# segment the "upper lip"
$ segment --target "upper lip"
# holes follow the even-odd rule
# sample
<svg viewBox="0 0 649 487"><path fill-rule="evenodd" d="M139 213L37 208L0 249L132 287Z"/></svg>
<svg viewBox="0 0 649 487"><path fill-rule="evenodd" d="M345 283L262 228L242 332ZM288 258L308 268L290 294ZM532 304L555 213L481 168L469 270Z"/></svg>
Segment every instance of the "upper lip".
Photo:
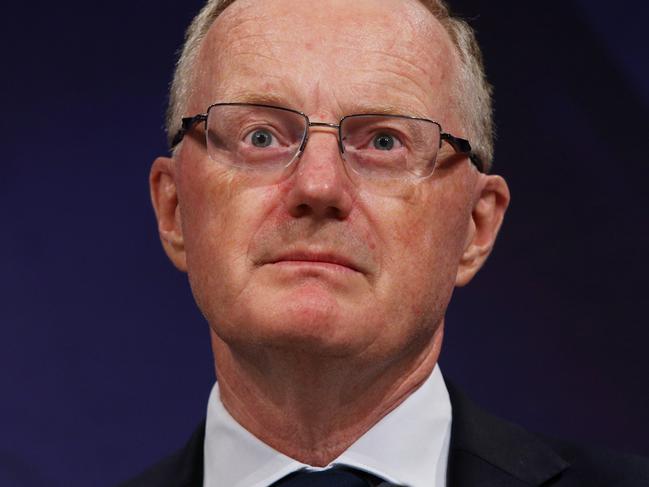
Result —
<svg viewBox="0 0 649 487"><path fill-rule="evenodd" d="M284 261L301 261L326 263L340 265L351 269L358 272L365 272L363 268L351 259L334 252L308 251L292 251L288 252L282 253L268 260L263 263L276 263Z"/></svg>

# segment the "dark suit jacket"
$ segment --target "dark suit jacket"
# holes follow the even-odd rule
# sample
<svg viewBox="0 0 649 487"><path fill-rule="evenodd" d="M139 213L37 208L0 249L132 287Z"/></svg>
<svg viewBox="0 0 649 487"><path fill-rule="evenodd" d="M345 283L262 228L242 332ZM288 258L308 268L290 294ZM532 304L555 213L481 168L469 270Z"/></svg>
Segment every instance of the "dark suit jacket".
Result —
<svg viewBox="0 0 649 487"><path fill-rule="evenodd" d="M649 460L602 450L581 447L555 440L543 439L524 430L517 426L492 416L479 409L454 386L447 382L453 410L453 417L448 470L448 487L649 487ZM183 449L153 467L138 477L119 487L202 487L203 467L203 447L205 428L204 422Z"/></svg>

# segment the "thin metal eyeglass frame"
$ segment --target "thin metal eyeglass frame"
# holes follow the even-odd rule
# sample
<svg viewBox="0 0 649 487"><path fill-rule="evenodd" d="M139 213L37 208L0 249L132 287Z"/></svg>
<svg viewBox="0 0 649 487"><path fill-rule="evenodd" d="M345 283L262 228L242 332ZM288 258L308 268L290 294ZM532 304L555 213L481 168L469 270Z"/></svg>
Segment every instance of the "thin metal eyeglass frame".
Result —
<svg viewBox="0 0 649 487"><path fill-rule="evenodd" d="M341 118L338 124L323 122L311 122L308 116L302 112L288 108L271 105L239 102L224 102L210 105L205 113L181 118L181 127L174 136L170 149L173 150L183 139L186 134L197 124L203 122L206 130L209 111L214 107L221 106L247 106L282 110L302 116L306 122L306 128L302 143L297 153L300 154L304 149L308 140L310 127L328 127L338 130L338 143L341 154L345 152L342 140L342 124L346 119L366 116L399 118L432 123L438 126L440 131L440 147L445 140L458 154L466 155L479 172L485 173L484 164L478 155L474 153L468 140L454 136L443 131L440 123L434 120L413 116L394 114L385 114L367 113L347 115Z"/></svg>

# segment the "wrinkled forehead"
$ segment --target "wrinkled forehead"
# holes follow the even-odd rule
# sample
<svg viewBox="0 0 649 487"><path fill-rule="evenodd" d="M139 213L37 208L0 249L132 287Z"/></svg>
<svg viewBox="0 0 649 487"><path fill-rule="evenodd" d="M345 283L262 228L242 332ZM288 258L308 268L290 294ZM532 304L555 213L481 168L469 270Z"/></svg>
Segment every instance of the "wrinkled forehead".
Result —
<svg viewBox="0 0 649 487"><path fill-rule="evenodd" d="M373 110L440 118L449 116L451 84L455 76L455 51L445 29L418 0L320 0L316 1L292 0L237 0L224 11L211 27L201 47L197 65L197 75L190 105L197 111L216 101L257 101L284 105L312 114L336 116Z"/></svg>

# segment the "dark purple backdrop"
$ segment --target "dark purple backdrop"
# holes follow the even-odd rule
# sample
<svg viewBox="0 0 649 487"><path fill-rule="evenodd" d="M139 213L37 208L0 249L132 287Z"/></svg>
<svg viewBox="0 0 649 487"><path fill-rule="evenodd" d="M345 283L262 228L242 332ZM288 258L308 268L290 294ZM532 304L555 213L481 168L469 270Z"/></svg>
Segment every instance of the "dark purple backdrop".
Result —
<svg viewBox="0 0 649 487"><path fill-rule="evenodd" d="M194 306L185 277L171 268L160 247L148 198L147 177L149 163L166 149L162 127L167 85L184 28L202 3L198 0L120 0L104 3L70 0L66 2L16 2L3 6L1 99L0 242L0 486L110 486L182 444L203 414L213 375L206 325ZM647 33L648 4L641 0L548 2L458 0L453 4L476 25L497 95L498 142L496 168L511 184L513 202L493 258L471 286L457 292L449 312L442 369L488 409L538 431L649 455L649 377L647 301L649 178L649 45Z"/></svg>

